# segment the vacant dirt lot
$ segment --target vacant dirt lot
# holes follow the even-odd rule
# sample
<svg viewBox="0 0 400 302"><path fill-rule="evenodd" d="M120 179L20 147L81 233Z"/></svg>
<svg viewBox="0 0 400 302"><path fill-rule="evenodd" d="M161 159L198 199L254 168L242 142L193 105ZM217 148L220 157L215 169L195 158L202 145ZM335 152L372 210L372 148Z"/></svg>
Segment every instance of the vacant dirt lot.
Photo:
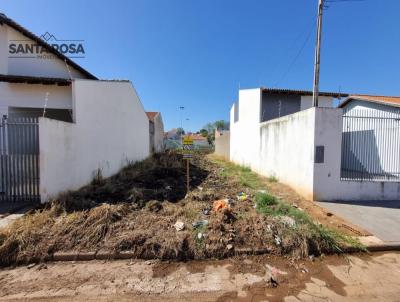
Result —
<svg viewBox="0 0 400 302"><path fill-rule="evenodd" d="M185 187L186 171L184 161L179 153L167 152L129 166L113 177L103 180L100 171L91 184L77 191L65 194L46 207L33 212L18 220L7 229L0 230L0 264L6 265L39 261L56 252L106 252L115 253L125 251L133 253L135 258L150 259L176 259L181 260L215 258L223 258L245 253L250 254L266 253L276 255L281 254L304 257L310 254L318 255L322 252L338 252L343 245L354 244L351 239L320 224L305 213L309 209L297 195L284 186L277 184L275 180L266 181L246 168L208 158L201 154L196 155L191 164L190 193L186 195Z"/></svg>
<svg viewBox="0 0 400 302"><path fill-rule="evenodd" d="M71 262L51 263L44 266L37 265L33 268L21 267L14 269L0 269L0 301L23 301L27 300L42 301L243 301L399 301L400 281L398 277L400 269L400 253L388 253L369 256L329 256L313 260L287 261L283 258L271 256L261 256L229 259L220 261L192 261L187 263L179 262L128 260L105 262L96 261L71 263ZM279 283L277 287L272 287L269 281L273 274Z"/></svg>

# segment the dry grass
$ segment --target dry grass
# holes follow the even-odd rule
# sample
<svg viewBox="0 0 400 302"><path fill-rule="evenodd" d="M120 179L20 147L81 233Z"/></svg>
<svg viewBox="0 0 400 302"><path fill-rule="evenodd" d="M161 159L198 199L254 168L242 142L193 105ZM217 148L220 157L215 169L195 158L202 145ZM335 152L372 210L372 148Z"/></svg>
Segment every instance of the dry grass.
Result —
<svg viewBox="0 0 400 302"><path fill-rule="evenodd" d="M282 224L278 217L272 213L258 213L255 208L255 189L262 187L262 181L253 173L246 168L205 160L203 156L196 156L192 163L191 193L185 198L185 171L180 154L166 153L137 164L132 164L110 179L97 178L92 184L81 189L64 195L45 208L40 209L17 220L7 228L0 230L0 265L7 265L41 260L58 251L132 251L137 258L152 259L176 259L180 260L193 259L220 258L234 255L237 250L244 249L252 251L267 250L271 253L305 256L309 253L316 253L326 250L335 250L335 246L324 244L332 238L329 232L319 232L317 236L303 236L303 234L315 234L309 225L300 223L296 232ZM231 213L214 213L205 216L202 210L211 208L213 201L224 198L231 200ZM207 219L210 224L199 229L193 228L191 224L199 219ZM251 198L246 201L236 201L236 195L244 190ZM185 223L185 230L177 232L173 226L178 219ZM280 245L275 242L276 235L283 241ZM207 236L200 239L196 236L200 232ZM269 201L265 206L272 206Z"/></svg>

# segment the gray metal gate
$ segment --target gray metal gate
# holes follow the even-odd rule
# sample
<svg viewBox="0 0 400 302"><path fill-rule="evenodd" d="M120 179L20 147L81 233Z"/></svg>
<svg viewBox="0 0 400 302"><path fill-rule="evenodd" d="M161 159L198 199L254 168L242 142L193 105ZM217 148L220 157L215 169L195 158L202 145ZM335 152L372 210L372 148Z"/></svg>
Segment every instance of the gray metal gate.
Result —
<svg viewBox="0 0 400 302"><path fill-rule="evenodd" d="M39 135L38 118L9 118L3 117L0 126L0 201L15 202L36 202L40 201L39 184Z"/></svg>
<svg viewBox="0 0 400 302"><path fill-rule="evenodd" d="M382 110L367 110L345 109L343 117L342 151L341 166L341 180L372 181L400 181L400 110L393 109L384 111Z"/></svg>

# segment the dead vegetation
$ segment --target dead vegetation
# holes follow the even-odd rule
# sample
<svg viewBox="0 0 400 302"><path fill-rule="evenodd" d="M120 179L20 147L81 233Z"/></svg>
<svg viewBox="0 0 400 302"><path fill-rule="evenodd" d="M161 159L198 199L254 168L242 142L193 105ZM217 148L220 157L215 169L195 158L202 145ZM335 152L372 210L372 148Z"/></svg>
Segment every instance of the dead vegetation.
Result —
<svg viewBox="0 0 400 302"><path fill-rule="evenodd" d="M184 162L180 154L168 152L156 155L142 162L130 165L113 177L106 179L99 176L89 185L77 191L64 194L47 206L23 217L5 229L0 229L0 265L38 261L58 251L97 252L108 252L132 251L137 258L148 259L176 259L181 260L215 258L222 258L240 253L267 253L303 256L325 252L337 252L345 244L358 245L345 236L314 223L305 213L278 200L266 192L258 191L262 184L257 176L248 169L230 164L222 164L208 159L201 155L196 155L191 164L191 191L186 197L185 186L185 171ZM212 208L216 200L221 200L225 207L215 212ZM178 221L182 227L178 230L174 226Z"/></svg>

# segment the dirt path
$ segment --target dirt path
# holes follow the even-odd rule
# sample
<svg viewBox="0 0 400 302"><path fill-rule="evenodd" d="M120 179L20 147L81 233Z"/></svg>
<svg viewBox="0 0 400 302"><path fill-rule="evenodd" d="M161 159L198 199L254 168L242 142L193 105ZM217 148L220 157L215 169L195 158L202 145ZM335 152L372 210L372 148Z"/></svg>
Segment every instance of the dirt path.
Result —
<svg viewBox="0 0 400 302"><path fill-rule="evenodd" d="M70 263L51 263L45 267L38 265L32 268L22 267L0 270L0 301L18 301L30 299L40 301L191 301L399 301L400 285L400 253L387 253L370 256L332 256L311 260L292 262L277 257L258 256L240 259L229 259L222 261L196 261L184 263L173 263L154 261L121 261L101 262L97 261ZM272 288L269 284L271 273L279 283L278 287Z"/></svg>

